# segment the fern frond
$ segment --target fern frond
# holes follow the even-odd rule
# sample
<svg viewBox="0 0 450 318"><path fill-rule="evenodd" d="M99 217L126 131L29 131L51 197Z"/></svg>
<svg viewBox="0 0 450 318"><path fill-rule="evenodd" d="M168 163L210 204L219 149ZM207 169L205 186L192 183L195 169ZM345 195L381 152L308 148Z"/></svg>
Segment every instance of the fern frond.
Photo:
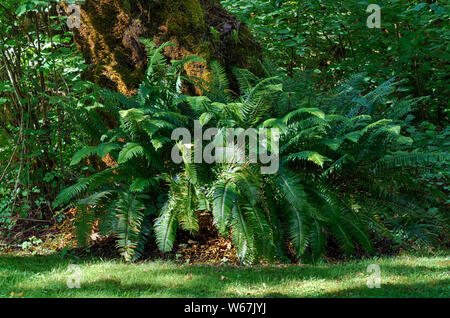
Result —
<svg viewBox="0 0 450 318"><path fill-rule="evenodd" d="M140 251L136 250L138 244L141 237L141 228L144 217L143 212L145 205L138 199L136 194L127 192L123 192L118 195L120 196L115 209L118 220L115 232L118 239L117 242L117 246L121 252L121 254L125 261L131 261L134 257L138 257Z"/></svg>
<svg viewBox="0 0 450 318"><path fill-rule="evenodd" d="M308 238L310 217L307 209L305 193L299 179L295 175L284 169L280 169L275 178L275 182L281 194L285 200L285 209L287 212L289 219L289 235L294 245L297 257L300 257L304 252L308 243Z"/></svg>
<svg viewBox="0 0 450 318"><path fill-rule="evenodd" d="M144 149L140 144L133 142L131 142L126 144L119 154L118 161L119 164L125 163L133 158L144 154Z"/></svg>
<svg viewBox="0 0 450 318"><path fill-rule="evenodd" d="M230 180L220 180L214 184L212 190L212 204L214 220L216 225L218 229L221 234L225 234L229 223L233 207L234 207L238 195L237 194L235 184Z"/></svg>
<svg viewBox="0 0 450 318"><path fill-rule="evenodd" d="M227 75L225 69L217 62L215 61L210 64L211 74L212 79L209 84L208 91L205 96L209 97L213 101L223 103L228 103L231 99L229 95L229 83Z"/></svg>
<svg viewBox="0 0 450 318"><path fill-rule="evenodd" d="M286 158L286 160L304 160L312 162L321 167L323 167L323 165L326 161L330 161L332 160L314 151L303 151L297 153L289 154Z"/></svg>
<svg viewBox="0 0 450 318"><path fill-rule="evenodd" d="M311 227L310 236L310 241L309 239L311 250L311 254L313 263L316 263L324 253L326 245L326 239L322 226L319 222L318 220L314 220L314 221Z"/></svg>
<svg viewBox="0 0 450 318"><path fill-rule="evenodd" d="M234 245L237 247L237 252L239 260L241 264L251 264L253 259L254 247L254 241L253 234L251 229L248 225L245 219L243 210L241 209L239 205L234 205L231 212L232 234L231 232Z"/></svg>
<svg viewBox="0 0 450 318"><path fill-rule="evenodd" d="M172 250L173 246L176 236L176 230L178 226L178 222L177 215L174 209L174 202L170 200L166 202L162 209L160 216L156 219L155 223L156 241L157 239L158 248L163 252L167 252Z"/></svg>
<svg viewBox="0 0 450 318"><path fill-rule="evenodd" d="M75 154L72 159L70 165L71 166L78 164L80 161L89 156L93 155L97 153L97 146L88 146L80 150L76 153Z"/></svg>

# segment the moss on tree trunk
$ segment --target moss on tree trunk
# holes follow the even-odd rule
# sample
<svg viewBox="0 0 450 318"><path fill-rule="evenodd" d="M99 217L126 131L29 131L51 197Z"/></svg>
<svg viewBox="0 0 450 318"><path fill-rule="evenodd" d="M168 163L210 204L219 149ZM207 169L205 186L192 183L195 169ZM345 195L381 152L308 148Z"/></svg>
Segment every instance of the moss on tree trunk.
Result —
<svg viewBox="0 0 450 318"><path fill-rule="evenodd" d="M184 56L193 54L201 56L207 61L217 60L229 70L232 66L253 68L259 56L260 49L246 25L236 20L215 0L86 0L82 7L81 27L74 32L76 41L88 63L94 65L88 73L89 78L103 87L117 90L127 95L133 94L143 78L147 64L145 50L139 39L140 37L152 39L158 45L168 40L175 42L177 46L165 48L165 55L170 59L180 59ZM203 63L191 63L185 67L186 74L208 80L209 74L207 66ZM192 93L200 93L195 88Z"/></svg>

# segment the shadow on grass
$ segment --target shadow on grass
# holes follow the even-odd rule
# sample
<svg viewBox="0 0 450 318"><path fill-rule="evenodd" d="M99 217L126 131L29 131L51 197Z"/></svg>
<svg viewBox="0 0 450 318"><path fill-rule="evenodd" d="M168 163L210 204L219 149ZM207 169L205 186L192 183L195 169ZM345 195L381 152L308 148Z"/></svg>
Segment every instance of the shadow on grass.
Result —
<svg viewBox="0 0 450 318"><path fill-rule="evenodd" d="M94 268L92 278L82 282L80 289L69 289L64 279L46 281L44 286L30 287L29 281L31 276L47 277L56 272L64 274L70 264L82 266L101 265L103 261L96 259L86 259L64 258L55 255L51 256L15 257L0 257L0 288L24 292L24 297L268 297L297 297L301 296L316 297L449 297L450 279L442 274L448 271L448 266L437 266L381 264L383 275L391 277L395 276L404 278L415 277L411 283L396 283L382 284L381 288L370 289L365 286L367 262L320 266L259 266L242 268L230 267L196 266L177 266L172 263L140 263L131 268L125 267L119 262L110 263L114 267L107 273L96 273ZM333 286L329 290L321 289L311 292L305 292L302 285L305 281L312 285L317 281ZM362 279L352 285L334 287L334 285L353 279L358 276ZM416 281L419 274L421 281ZM289 292L285 286L290 286ZM2 292L0 296L6 296Z"/></svg>
<svg viewBox="0 0 450 318"><path fill-rule="evenodd" d="M360 287L349 288L336 292L328 292L322 293L321 297L330 298L328 297L336 298L343 297L347 298L352 297L363 297L374 298L381 297L396 298L400 297L411 298L420 297L443 298L448 298L450 295L450 278L435 280L432 282L417 282L413 284L407 283L393 283L381 284L380 288L374 288L370 289L366 286Z"/></svg>

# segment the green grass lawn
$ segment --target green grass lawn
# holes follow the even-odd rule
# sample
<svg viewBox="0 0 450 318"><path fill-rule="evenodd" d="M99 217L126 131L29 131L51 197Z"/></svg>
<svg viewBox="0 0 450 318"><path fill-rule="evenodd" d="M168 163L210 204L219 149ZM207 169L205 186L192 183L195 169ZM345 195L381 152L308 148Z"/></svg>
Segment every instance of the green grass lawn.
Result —
<svg viewBox="0 0 450 318"><path fill-rule="evenodd" d="M0 297L11 297L11 291L15 295L23 293L23 297L450 297L450 281L449 274L450 262L446 256L421 257L415 256L402 256L390 258L376 258L330 265L311 266L307 265L271 266L259 266L248 268L178 265L172 262L152 261L133 264L126 264L116 261L94 259L82 260L55 255L51 256L36 256L22 257L0 256ZM366 284L369 274L366 267L370 264L379 264L381 269L381 288L368 288ZM67 282L72 273L67 270L70 264L79 265L80 281L80 288L68 288Z"/></svg>

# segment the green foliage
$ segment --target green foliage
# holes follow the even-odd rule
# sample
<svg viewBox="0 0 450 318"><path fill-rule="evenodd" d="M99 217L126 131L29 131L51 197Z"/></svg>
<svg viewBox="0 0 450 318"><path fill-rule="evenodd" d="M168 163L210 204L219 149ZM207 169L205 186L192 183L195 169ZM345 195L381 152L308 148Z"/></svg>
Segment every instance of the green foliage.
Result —
<svg viewBox="0 0 450 318"><path fill-rule="evenodd" d="M444 100L449 94L448 78L450 53L448 44L449 6L445 1L404 1L390 0L379 2L381 10L381 28L368 29L367 20L370 14L366 10L371 2L364 1L326 0L296 1L274 0L225 0L221 3L242 21L249 24L256 38L261 42L267 56L285 68L291 76L296 69L307 70L313 74L312 79L319 87L334 86L343 79L348 78L356 72L366 72L374 86L394 76L405 81L404 86L416 97L428 97L421 102L415 113L421 120L430 120L444 127L448 120L448 109Z"/></svg>
<svg viewBox="0 0 450 318"><path fill-rule="evenodd" d="M359 246L369 253L373 252L371 235L394 237L398 231L431 242L444 230L435 219L419 212L433 201L432 197L419 196L421 187L420 171L432 171L433 165L448 163L448 154L435 149L420 151L414 144L413 138L402 134L402 127L411 124L405 119L418 103L413 98L391 99L401 83L391 80L362 95L368 85L363 74L354 76L330 94L313 100L311 96L302 96L303 85L293 85L293 81L302 79L302 73L289 77L265 64L267 78L260 78L246 70L234 69L242 95L231 96L224 70L216 62L212 66L214 77L205 96L191 97L183 96L179 89L179 74L172 67L166 67L162 58L151 58L161 53L149 44L150 61L159 61L149 69L160 72L157 78L151 70L135 98L121 104L121 110L117 113L121 123L120 127L104 132L100 146L84 148L74 156L73 163L80 162L82 157L93 154L104 155L108 152L118 161L116 166L80 180L77 184L60 193L59 202L66 202L84 192L100 191L77 203L115 211L112 215L100 216L102 221L117 217L110 232L117 235L119 247L127 261L140 254L136 248L142 225L149 221L139 212L149 205L155 211L160 203L145 198L135 204L130 203L138 193L153 197L163 194L168 196L156 219L154 227L159 248L166 253L173 248L178 227L194 235L199 231L197 210L210 209L219 234L232 237L242 264L249 264L261 259L271 260L286 257L286 252L279 242L288 241L296 258L314 262L319 261L331 236L349 254ZM217 127L223 134L225 128L238 127L248 128L253 127L279 128L282 132L280 149L281 167L275 175L261 175L260 164L192 164L187 159L191 150L179 145L184 163L181 167L171 163L168 155L173 144L169 138L171 129L181 126L193 128L193 119L200 119L204 127ZM320 108L312 107L320 101ZM258 152L263 149L247 149Z"/></svg>
<svg viewBox="0 0 450 318"><path fill-rule="evenodd" d="M1 231L12 228L15 217L51 218L56 208L65 208L69 204L78 207L77 226L79 244L87 244L93 225L98 221L101 233L117 237L117 246L126 262L140 258L148 238L155 239L162 252L173 250L180 229L194 236L200 231L199 210L211 213L219 235L232 238L242 264L251 264L264 259L270 261L292 259L315 263L320 261L330 241L334 241L348 254L362 250L373 254L372 241L387 238L404 245L419 241L434 244L448 244L448 185L449 133L444 105L448 91L446 80L448 7L438 3L428 4L411 1L385 1L382 5L382 29L367 29L366 3L350 1L290 1L268 0L222 2L252 28L265 49L266 57L258 75L243 69L225 69L217 62L210 63L211 77L208 83L185 76L184 65L204 60L191 55L168 64L162 52L175 43L166 43L158 47L149 40L141 39L147 50L148 66L146 75L135 96L129 97L96 87L80 78L87 67L76 53L71 35L55 15L57 1L6 1L0 12L0 68L7 71L0 73L0 215ZM170 155L175 142L171 140L172 131L181 126L193 131L195 119L205 128L218 128L220 135L225 136L227 128L278 128L281 132L280 149L269 143L269 150L280 154L280 169L273 175L261 175L261 164L240 163L192 164L187 159L198 143L188 149L179 144L183 157L182 165L173 164ZM188 83L202 90L203 96L185 96L183 88ZM222 144L228 155L238 153L238 146ZM249 147L243 150L258 155L265 149Z"/></svg>
<svg viewBox="0 0 450 318"><path fill-rule="evenodd" d="M77 52L70 33L67 29L64 18L59 18L56 11L59 1L15 0L2 1L0 8L0 170L0 233L5 229L10 230L16 218L52 219L53 215L51 204L62 187L70 182L75 172L68 168L71 154L82 146L85 135L74 113L86 101L94 98L91 94L92 85L82 80L81 75L86 68L84 61Z"/></svg>
<svg viewBox="0 0 450 318"><path fill-rule="evenodd" d="M162 48L156 49L154 45L146 41L150 64L146 78L135 97L129 99L122 95L105 91L99 92L104 103L80 116L89 119L99 110L109 110L120 124L117 128L109 129L105 126L99 126L98 131L91 137L100 136L96 146L87 146L76 153L72 159L72 166L85 162L85 158L94 156L98 158L93 161L110 156L113 160L112 167L80 179L75 185L67 188L61 192L54 203L55 207L73 201L84 211L89 211L90 219L100 219L100 228L103 234L113 234L118 238L117 243L125 260L129 261L140 256L149 232L151 221L150 215L159 207L160 203L156 198L162 193L161 189L167 188L163 183L167 178L160 174L167 168L171 168L165 164L170 161L170 152L172 145L169 143L172 129L189 122L189 117L183 114L180 89L181 70L185 64L197 59L187 59L180 63L174 62L170 67L166 66L165 60L160 53ZM179 215L175 220L171 215L173 206L184 206L191 195L189 186L185 192L178 190L184 194L178 200L166 206L164 215L155 224L156 228L165 228L170 229L175 221L179 221L183 228L192 231L196 230L198 226L191 217ZM157 239L162 250L171 249L171 233L168 229L166 235L158 235ZM89 234L91 227L80 217L79 224L81 238ZM188 184L194 179L190 176L184 179ZM88 198L83 198L83 194L88 194Z"/></svg>
<svg viewBox="0 0 450 318"><path fill-rule="evenodd" d="M204 109L209 109L209 120L206 126L229 127L277 127L283 131L280 150L283 166L275 176L262 176L255 167L236 164L221 166L212 182L211 197L212 212L220 234L231 233L243 262L254 260L258 256L266 257L274 254L274 250L263 250L255 244L258 233L268 234L263 238L273 248L276 243L273 234L280 231L290 241L297 257L317 261L324 251L327 237L333 236L347 253L353 252L357 244L369 252L373 251L370 235L391 236L400 228L411 237L415 236L430 242L446 232L444 224L425 213L420 220L416 218L418 211L433 203L435 199L445 197L444 192L433 198L421 199L420 171L431 171L435 164L448 165L449 153L440 151L422 152L414 146L412 138L401 134L402 127L411 125L403 119L417 104L416 100L408 98L391 101L399 83L390 80L364 95L359 91L349 89L351 85L364 87L364 76L354 77L330 96L321 99L321 109L309 107L315 102L310 97L294 100L285 98L286 95L299 96L301 92L288 90L291 79L281 76L261 79L245 70L236 70L244 94L226 104L212 102L200 97ZM403 109L400 113L399 104Z"/></svg>

